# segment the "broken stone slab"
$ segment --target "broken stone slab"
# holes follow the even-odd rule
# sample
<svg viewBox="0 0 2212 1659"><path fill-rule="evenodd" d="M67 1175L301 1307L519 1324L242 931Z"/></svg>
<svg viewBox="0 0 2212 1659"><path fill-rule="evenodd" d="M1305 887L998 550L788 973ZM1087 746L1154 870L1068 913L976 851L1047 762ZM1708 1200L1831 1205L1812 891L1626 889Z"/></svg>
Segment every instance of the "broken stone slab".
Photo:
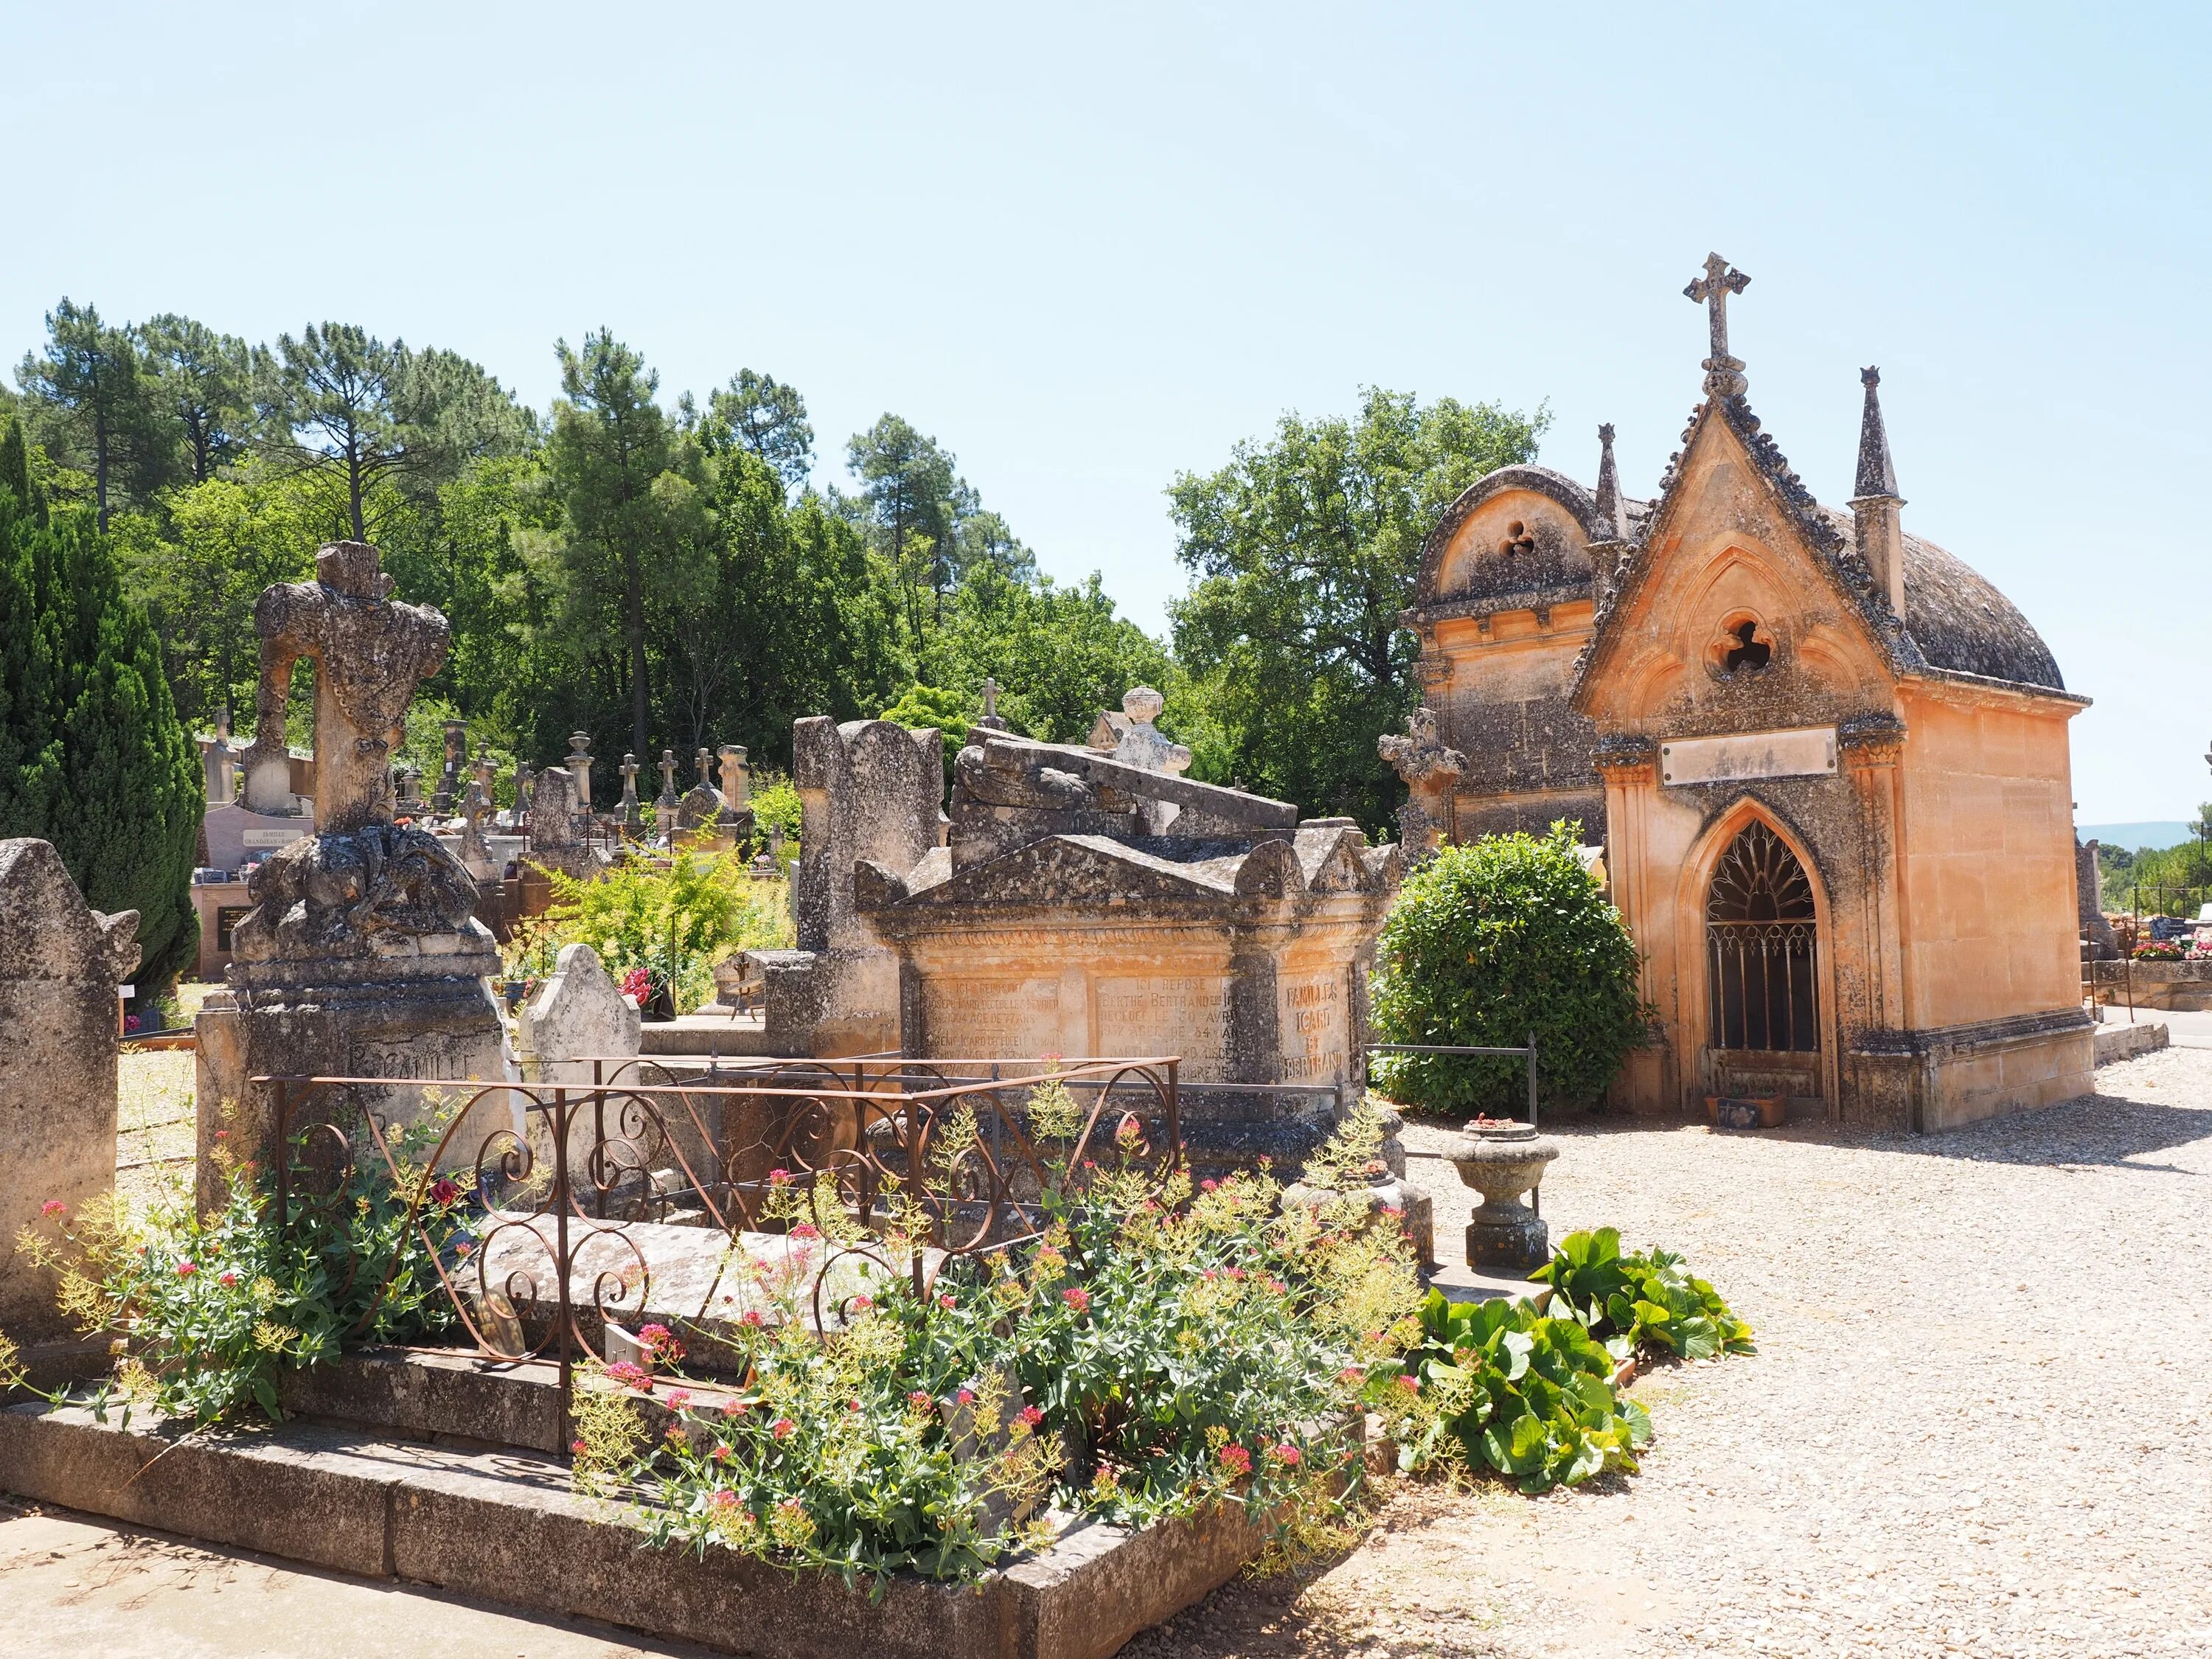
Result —
<svg viewBox="0 0 2212 1659"><path fill-rule="evenodd" d="M654 1322L677 1331L690 1351L690 1364L708 1371L745 1364L752 1325L781 1323L781 1304L795 1298L802 1319L814 1328L840 1327L853 1297L881 1293L891 1273L910 1271L909 1257L884 1258L864 1240L856 1249L824 1238L650 1221L586 1220L572 1214L568 1220L568 1296L584 1343L595 1352L605 1352L605 1328L611 1322L633 1331ZM455 1282L480 1325L507 1329L507 1348L515 1331L532 1344L547 1340L557 1313L560 1287L555 1270L556 1226L551 1215L495 1211L479 1225L480 1248ZM925 1278L934 1274L945 1253L931 1248L921 1254Z"/></svg>
<svg viewBox="0 0 2212 1659"><path fill-rule="evenodd" d="M185 1425L111 1413L103 1425L83 1406L36 1403L0 1411L0 1488L44 1502L364 1577L403 1578L536 1611L606 1620L662 1637L777 1659L1106 1659L1140 1631L1164 1620L1234 1577L1264 1546L1270 1520L1231 1506L1137 1530L1079 1522L1048 1547L963 1586L896 1577L878 1589L728 1552L641 1548L639 1533L614 1504L574 1493L562 1463L523 1452L402 1441L356 1427L295 1421L247 1431L191 1432Z"/></svg>

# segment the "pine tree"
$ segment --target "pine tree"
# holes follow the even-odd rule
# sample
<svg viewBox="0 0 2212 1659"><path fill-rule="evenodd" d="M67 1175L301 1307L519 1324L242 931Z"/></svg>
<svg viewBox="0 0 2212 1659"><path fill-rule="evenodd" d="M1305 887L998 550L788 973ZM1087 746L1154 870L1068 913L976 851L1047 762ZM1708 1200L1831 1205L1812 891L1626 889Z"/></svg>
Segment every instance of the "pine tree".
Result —
<svg viewBox="0 0 2212 1659"><path fill-rule="evenodd" d="M124 596L111 548L85 508L53 508L33 484L29 453L18 423L0 419L0 836L33 836L52 842L89 904L102 911L139 910L143 983L163 985L189 962L198 939L189 882L204 793L194 746L178 718L154 632L141 607Z"/></svg>

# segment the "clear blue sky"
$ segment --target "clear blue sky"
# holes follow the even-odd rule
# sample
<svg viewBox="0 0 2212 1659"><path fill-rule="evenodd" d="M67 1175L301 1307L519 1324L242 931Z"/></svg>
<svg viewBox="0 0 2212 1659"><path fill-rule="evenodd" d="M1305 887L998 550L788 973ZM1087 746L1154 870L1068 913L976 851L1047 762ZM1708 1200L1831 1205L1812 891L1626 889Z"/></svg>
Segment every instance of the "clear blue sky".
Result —
<svg viewBox="0 0 2212 1659"><path fill-rule="evenodd" d="M2202 74L2212 34L2203 8L1582 6L942 7L483 5L7 6L0 19L0 118L15 204L0 267L0 352L12 364L64 293L122 319L173 308L256 339L328 317L471 355L542 408L554 390L553 341L605 323L648 356L670 396L754 366L795 383L808 398L830 477L848 434L892 409L934 434L1057 575L1099 571L1127 611L1156 629L1182 584L1161 491L1177 469L1210 469L1286 410L1346 411L1364 383L1552 410L1545 461L1589 479L1599 421L1616 422L1626 485L1649 494L1697 394L1704 324L1679 291L1713 247L1756 279L1730 313L1755 407L1816 495L1838 505L1849 495L1862 364L1879 363L1908 526L1947 545L2006 588L2050 640L2070 685L2098 700L2073 726L2081 820L2179 817L2211 793L2207 675L2208 227Z"/></svg>

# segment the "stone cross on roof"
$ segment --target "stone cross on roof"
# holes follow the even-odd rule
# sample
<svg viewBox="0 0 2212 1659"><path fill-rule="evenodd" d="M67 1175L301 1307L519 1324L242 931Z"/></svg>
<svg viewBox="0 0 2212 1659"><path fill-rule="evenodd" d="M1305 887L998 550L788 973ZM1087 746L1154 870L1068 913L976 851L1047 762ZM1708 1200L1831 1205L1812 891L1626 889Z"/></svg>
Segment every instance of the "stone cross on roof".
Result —
<svg viewBox="0 0 2212 1659"><path fill-rule="evenodd" d="M1748 389L1742 362L1729 355L1726 314L1727 298L1732 293L1741 293L1750 283L1749 276L1731 268L1726 259L1716 252L1708 254L1703 277L1692 280L1682 291L1694 301L1706 305L1709 315L1710 355L1701 366L1706 370L1705 390L1723 397L1740 397Z"/></svg>

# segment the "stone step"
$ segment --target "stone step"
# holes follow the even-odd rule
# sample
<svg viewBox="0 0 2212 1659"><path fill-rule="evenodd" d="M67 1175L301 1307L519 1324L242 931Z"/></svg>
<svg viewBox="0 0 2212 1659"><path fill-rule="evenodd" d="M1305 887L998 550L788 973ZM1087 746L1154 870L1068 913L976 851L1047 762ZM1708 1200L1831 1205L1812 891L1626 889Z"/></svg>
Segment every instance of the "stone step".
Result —
<svg viewBox="0 0 2212 1659"><path fill-rule="evenodd" d="M1050 1548L963 1587L895 1578L881 1590L726 1552L647 1548L617 1505L573 1493L562 1462L526 1451L404 1439L367 1428L297 1420L237 1431L204 1431L111 1407L103 1424L85 1405L33 1403L0 1410L0 1488L28 1498L368 1577L404 1578L535 1611L588 1618L766 1659L1100 1659L1233 1577L1258 1548L1262 1533L1240 1510L1141 1530L1079 1524Z"/></svg>

